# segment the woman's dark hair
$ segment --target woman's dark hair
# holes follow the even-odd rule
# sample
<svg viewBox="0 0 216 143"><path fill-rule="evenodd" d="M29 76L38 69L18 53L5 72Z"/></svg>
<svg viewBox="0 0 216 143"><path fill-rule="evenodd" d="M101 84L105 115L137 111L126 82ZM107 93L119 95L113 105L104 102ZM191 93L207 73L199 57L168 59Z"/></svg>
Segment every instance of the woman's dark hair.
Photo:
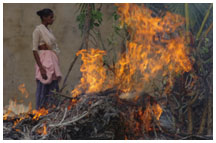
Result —
<svg viewBox="0 0 216 143"><path fill-rule="evenodd" d="M41 20L42 20L43 17L46 17L54 13L53 12L51 9L47 8L37 11L37 15L40 16Z"/></svg>

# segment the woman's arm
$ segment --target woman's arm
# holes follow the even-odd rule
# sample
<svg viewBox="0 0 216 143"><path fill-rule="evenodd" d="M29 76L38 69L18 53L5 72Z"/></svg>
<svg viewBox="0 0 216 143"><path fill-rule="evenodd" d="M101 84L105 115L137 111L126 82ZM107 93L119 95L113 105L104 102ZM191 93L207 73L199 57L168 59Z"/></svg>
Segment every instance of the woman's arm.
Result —
<svg viewBox="0 0 216 143"><path fill-rule="evenodd" d="M39 39L40 33L38 29L35 29L32 36L33 36L33 54L37 64L40 70L42 78L46 80L47 78L46 71L43 67L40 61L40 58L37 51L40 49L39 43Z"/></svg>
<svg viewBox="0 0 216 143"><path fill-rule="evenodd" d="M39 67L41 74L42 78L46 80L47 78L46 71L42 65L40 61L40 58L37 51L33 51L33 54L37 64Z"/></svg>

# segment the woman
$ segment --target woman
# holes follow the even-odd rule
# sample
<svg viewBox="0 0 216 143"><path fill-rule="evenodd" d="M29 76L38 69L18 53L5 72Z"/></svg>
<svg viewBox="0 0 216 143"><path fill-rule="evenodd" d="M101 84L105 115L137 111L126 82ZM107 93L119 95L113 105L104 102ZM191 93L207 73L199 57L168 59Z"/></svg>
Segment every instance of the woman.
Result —
<svg viewBox="0 0 216 143"><path fill-rule="evenodd" d="M59 66L58 55L60 51L56 43L56 40L52 32L48 27L48 26L53 24L54 20L54 15L52 10L50 9L44 9L37 12L37 15L40 16L41 20L41 24L37 26L36 27L33 33L33 54L36 61L36 77L37 86L36 95L36 108L37 110L43 107L47 107L48 103L52 103L50 94L52 94L51 91L54 90L58 91L59 90L58 83L60 80L62 76Z"/></svg>

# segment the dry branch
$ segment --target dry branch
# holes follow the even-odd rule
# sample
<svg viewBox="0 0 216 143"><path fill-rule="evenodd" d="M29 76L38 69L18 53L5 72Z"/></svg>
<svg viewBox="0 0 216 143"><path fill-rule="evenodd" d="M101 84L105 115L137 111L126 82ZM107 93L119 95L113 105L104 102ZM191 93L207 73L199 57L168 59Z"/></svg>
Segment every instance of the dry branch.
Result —
<svg viewBox="0 0 216 143"><path fill-rule="evenodd" d="M192 108L189 104L188 109L188 134L192 134L193 130L193 126L192 113Z"/></svg>
<svg viewBox="0 0 216 143"><path fill-rule="evenodd" d="M197 134L200 135L202 135L206 124L206 118L208 106L208 104L206 104L204 108L203 113L201 120L200 126L199 130Z"/></svg>

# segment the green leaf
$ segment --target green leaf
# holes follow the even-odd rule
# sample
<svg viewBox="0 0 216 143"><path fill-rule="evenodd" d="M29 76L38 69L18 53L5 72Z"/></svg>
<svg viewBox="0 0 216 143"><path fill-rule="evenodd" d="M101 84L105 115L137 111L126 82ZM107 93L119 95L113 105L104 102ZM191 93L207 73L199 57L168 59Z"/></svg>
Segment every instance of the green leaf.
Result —
<svg viewBox="0 0 216 143"><path fill-rule="evenodd" d="M113 16L115 21L117 21L120 17L115 11L113 14Z"/></svg>
<svg viewBox="0 0 216 143"><path fill-rule="evenodd" d="M98 23L94 23L95 26L99 27L99 24Z"/></svg>

